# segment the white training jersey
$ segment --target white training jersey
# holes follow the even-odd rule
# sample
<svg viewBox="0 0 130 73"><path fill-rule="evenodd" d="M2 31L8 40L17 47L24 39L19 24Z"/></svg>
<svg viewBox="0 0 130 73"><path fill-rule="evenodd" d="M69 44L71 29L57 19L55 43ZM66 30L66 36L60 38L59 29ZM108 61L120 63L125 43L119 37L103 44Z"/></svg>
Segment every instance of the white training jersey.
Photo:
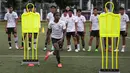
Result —
<svg viewBox="0 0 130 73"><path fill-rule="evenodd" d="M78 22L77 23L77 31L84 31L84 23L86 22L86 18L82 15L79 17L77 16L76 18Z"/></svg>
<svg viewBox="0 0 130 73"><path fill-rule="evenodd" d="M103 12L100 14L105 14L107 12Z"/></svg>
<svg viewBox="0 0 130 73"><path fill-rule="evenodd" d="M54 17L52 12L50 12L46 15L48 16L46 18L50 21L48 22L54 21Z"/></svg>
<svg viewBox="0 0 130 73"><path fill-rule="evenodd" d="M61 39L63 36L63 30L66 29L66 26L64 22L62 21L58 21L60 22L56 23L53 21L51 21L48 26L49 29L52 29L51 37L57 39Z"/></svg>
<svg viewBox="0 0 130 73"><path fill-rule="evenodd" d="M76 21L77 23L76 16L72 15L72 17L68 17L67 20L67 32L75 32L76 31L75 26Z"/></svg>
<svg viewBox="0 0 130 73"><path fill-rule="evenodd" d="M100 15L95 16L94 14L90 16L90 20L92 23L92 30L99 30L99 25L98 16Z"/></svg>
<svg viewBox="0 0 130 73"><path fill-rule="evenodd" d="M129 20L129 18L127 14L126 14L121 15L120 13L121 17L121 22L120 27L120 31L126 31L126 25Z"/></svg>
<svg viewBox="0 0 130 73"><path fill-rule="evenodd" d="M7 28L12 28L16 27L16 20L18 17L17 13L13 11L12 13L7 12L4 17L4 20L7 20Z"/></svg>
<svg viewBox="0 0 130 73"><path fill-rule="evenodd" d="M64 14L62 14L60 20L65 21L63 22L67 23L67 18L69 17L68 13L66 17L65 18Z"/></svg>

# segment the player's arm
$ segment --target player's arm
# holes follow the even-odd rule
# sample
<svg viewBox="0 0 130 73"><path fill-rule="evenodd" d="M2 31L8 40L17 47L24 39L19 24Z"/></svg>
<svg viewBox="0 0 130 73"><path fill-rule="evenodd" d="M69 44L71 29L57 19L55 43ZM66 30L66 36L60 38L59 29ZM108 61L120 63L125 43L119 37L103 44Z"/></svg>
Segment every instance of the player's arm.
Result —
<svg viewBox="0 0 130 73"><path fill-rule="evenodd" d="M90 23L91 21L89 30L91 33L92 29L91 31L92 27L92 16L90 16L90 21L89 19Z"/></svg>
<svg viewBox="0 0 130 73"><path fill-rule="evenodd" d="M129 18L127 14L126 26L126 34L128 31L128 26Z"/></svg>
<svg viewBox="0 0 130 73"><path fill-rule="evenodd" d="M77 27L78 21L75 17L75 32L77 35L77 29L78 25Z"/></svg>
<svg viewBox="0 0 130 73"><path fill-rule="evenodd" d="M91 21L89 30L91 33L92 29L92 23Z"/></svg>
<svg viewBox="0 0 130 73"><path fill-rule="evenodd" d="M16 33L17 28L16 30L18 22L18 16L16 12L15 14L15 26L16 26L14 30Z"/></svg>
<svg viewBox="0 0 130 73"><path fill-rule="evenodd" d="M86 18L84 16L84 23L83 21L84 25L84 35L86 32L86 23L85 25L86 21Z"/></svg>
<svg viewBox="0 0 130 73"><path fill-rule="evenodd" d="M77 33L77 21L75 24L75 30L76 28L75 33L76 35Z"/></svg>
<svg viewBox="0 0 130 73"><path fill-rule="evenodd" d="M86 25L84 21L84 34L86 34Z"/></svg>
<svg viewBox="0 0 130 73"><path fill-rule="evenodd" d="M5 28L6 33L8 31L7 28L7 14L5 14L4 18L5 24L6 22Z"/></svg>
<svg viewBox="0 0 130 73"><path fill-rule="evenodd" d="M50 37L50 35L52 31L53 30L48 28L47 37L47 41Z"/></svg>
<svg viewBox="0 0 130 73"><path fill-rule="evenodd" d="M50 39L50 35L52 31L51 26L51 21L48 25L47 33L46 38L46 39L48 42L49 44Z"/></svg>
<svg viewBox="0 0 130 73"><path fill-rule="evenodd" d="M49 14L48 12L46 19L47 17L47 25L50 21L49 20L50 16L49 18Z"/></svg>
<svg viewBox="0 0 130 73"><path fill-rule="evenodd" d="M63 23L63 40L65 38L66 34L66 23Z"/></svg>

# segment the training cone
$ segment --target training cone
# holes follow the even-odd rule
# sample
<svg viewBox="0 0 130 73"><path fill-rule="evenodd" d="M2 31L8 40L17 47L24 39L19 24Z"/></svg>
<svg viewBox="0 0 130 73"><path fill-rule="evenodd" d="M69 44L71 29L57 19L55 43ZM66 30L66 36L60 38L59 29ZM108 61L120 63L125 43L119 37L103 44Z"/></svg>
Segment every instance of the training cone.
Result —
<svg viewBox="0 0 130 73"><path fill-rule="evenodd" d="M44 33L44 26L42 29L42 33Z"/></svg>
<svg viewBox="0 0 130 73"><path fill-rule="evenodd" d="M33 67L35 65L33 64L28 64L29 67Z"/></svg>

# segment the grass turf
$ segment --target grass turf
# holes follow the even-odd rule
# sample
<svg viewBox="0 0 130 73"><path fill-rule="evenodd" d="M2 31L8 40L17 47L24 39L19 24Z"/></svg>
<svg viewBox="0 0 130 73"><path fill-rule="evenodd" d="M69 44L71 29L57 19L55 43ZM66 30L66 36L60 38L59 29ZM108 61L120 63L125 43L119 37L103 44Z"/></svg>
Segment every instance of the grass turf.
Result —
<svg viewBox="0 0 130 73"><path fill-rule="evenodd" d="M95 40L93 41L93 45L92 47L93 51L91 52L82 52L82 51L78 53L72 52L66 52L66 42L64 46L64 51L61 52L61 56L67 56L65 57L61 57L61 60L63 64L63 68L60 69L56 67L57 62L54 56L50 58L49 59L46 63L44 60L44 58L45 52L41 49L43 49L45 40L45 35L47 34L40 32L39 39L38 50L39 48L38 53L41 57L39 57L40 63L42 65L33 67L27 67L26 65L22 66L20 65L23 58L24 57L20 57L23 55L23 50L17 50L14 48L14 44L13 39L12 37L13 48L12 50L8 50L7 34L6 36L5 31L5 24L4 22L0 22L0 43L0 73L98 73L98 72L101 67L101 52L94 52L95 46ZM124 53L119 53L119 66L121 73L130 73L130 61L129 63L130 57L130 47L129 45L130 39L127 39L127 43L126 52ZM86 42L86 49L88 49L88 45L89 35L89 27L87 22L87 32L85 40ZM18 33L19 41L19 46L21 43L21 27L20 22L17 29ZM46 28L45 29L46 31L47 25L46 23L42 23L42 27ZM50 50L51 46L51 45L49 45L48 47ZM130 33L130 28L129 31L128 33ZM128 35L129 37L130 35L130 34ZM74 48L74 47L75 46L71 47ZM120 46L121 48L121 43ZM109 60L111 60L110 58ZM110 66L112 65L108 65Z"/></svg>

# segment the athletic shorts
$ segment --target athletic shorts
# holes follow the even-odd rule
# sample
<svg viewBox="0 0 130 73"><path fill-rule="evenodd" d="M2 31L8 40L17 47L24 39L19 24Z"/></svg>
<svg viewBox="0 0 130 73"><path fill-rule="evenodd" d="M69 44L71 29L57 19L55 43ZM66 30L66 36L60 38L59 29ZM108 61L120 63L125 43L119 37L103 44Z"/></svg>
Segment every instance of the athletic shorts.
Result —
<svg viewBox="0 0 130 73"><path fill-rule="evenodd" d="M84 31L79 31L76 33L80 36L84 36Z"/></svg>
<svg viewBox="0 0 130 73"><path fill-rule="evenodd" d="M12 34L18 33L14 31L14 28L7 28L7 29L6 33L9 34L13 33Z"/></svg>
<svg viewBox="0 0 130 73"><path fill-rule="evenodd" d="M126 37L127 35L128 34L124 31L120 31L120 34L122 37Z"/></svg>
<svg viewBox="0 0 130 73"><path fill-rule="evenodd" d="M55 43L59 44L59 48L61 44L57 43L60 39L51 38L52 40L53 47ZM59 50L59 49L58 48L58 50Z"/></svg>
<svg viewBox="0 0 130 73"><path fill-rule="evenodd" d="M99 30L93 30L90 32L90 36L97 37L99 37Z"/></svg>
<svg viewBox="0 0 130 73"><path fill-rule="evenodd" d="M72 37L70 36L76 37L76 36L75 32L67 32L66 35L68 37Z"/></svg>

